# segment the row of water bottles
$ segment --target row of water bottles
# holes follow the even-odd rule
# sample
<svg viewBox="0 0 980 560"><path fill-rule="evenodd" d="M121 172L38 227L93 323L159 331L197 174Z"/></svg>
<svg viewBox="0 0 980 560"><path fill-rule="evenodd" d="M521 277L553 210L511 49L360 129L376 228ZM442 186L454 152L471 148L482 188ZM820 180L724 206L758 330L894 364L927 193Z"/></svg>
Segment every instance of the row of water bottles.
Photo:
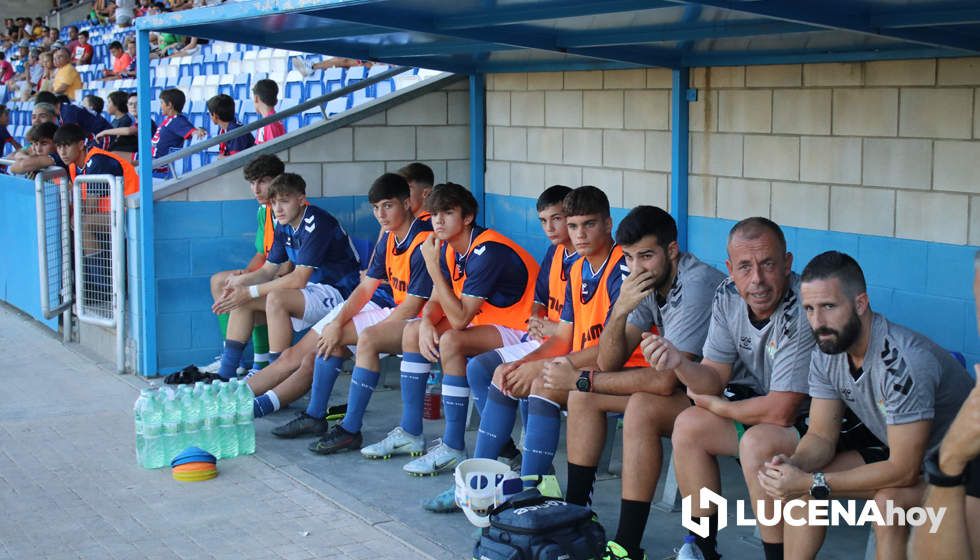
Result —
<svg viewBox="0 0 980 560"><path fill-rule="evenodd" d="M246 382L233 379L226 382L216 381L210 384L199 382L193 385L179 385L176 390L169 386L159 388L153 385L142 390L134 406L137 460L141 466L152 469L167 466L173 457L189 446L196 446L206 450L219 459L254 453L255 447L255 433L253 421L253 394Z"/></svg>

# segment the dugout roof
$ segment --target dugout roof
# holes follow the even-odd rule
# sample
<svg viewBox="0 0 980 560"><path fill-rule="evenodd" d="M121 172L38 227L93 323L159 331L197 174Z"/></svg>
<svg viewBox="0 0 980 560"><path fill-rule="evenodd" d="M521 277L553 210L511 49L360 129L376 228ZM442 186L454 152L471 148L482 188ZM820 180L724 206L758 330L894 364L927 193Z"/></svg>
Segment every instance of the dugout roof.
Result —
<svg viewBox="0 0 980 560"><path fill-rule="evenodd" d="M254 0L137 19L139 29L165 30L207 38L463 73L519 71L549 71L659 66L672 68L712 66L948 57L980 55L980 3L944 0L353 0Z"/></svg>

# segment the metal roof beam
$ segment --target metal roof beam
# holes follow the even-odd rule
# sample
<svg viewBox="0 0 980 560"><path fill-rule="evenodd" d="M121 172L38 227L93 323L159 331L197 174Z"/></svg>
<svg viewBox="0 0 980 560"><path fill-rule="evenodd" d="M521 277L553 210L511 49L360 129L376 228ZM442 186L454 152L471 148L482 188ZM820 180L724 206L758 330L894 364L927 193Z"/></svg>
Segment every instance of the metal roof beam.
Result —
<svg viewBox="0 0 980 560"><path fill-rule="evenodd" d="M873 60L892 60L951 57L960 55L958 51L926 47L914 48L869 49L836 51L817 51L804 49L775 51L721 51L687 55L682 58L683 65L693 67L757 65L770 64L787 64L837 62L857 62Z"/></svg>
<svg viewBox="0 0 980 560"><path fill-rule="evenodd" d="M875 27L892 28L918 27L975 24L980 23L980 8L974 6L967 8L951 8L939 10L915 11L894 11L882 13L872 14L870 18L870 24Z"/></svg>
<svg viewBox="0 0 980 560"><path fill-rule="evenodd" d="M296 43L343 38L354 36L378 34L389 32L387 28L371 25L359 25L335 25L296 29L267 33L264 37L266 41L281 43Z"/></svg>
<svg viewBox="0 0 980 560"><path fill-rule="evenodd" d="M558 35L557 43L561 47L589 47L640 44L647 43L698 40L712 38L754 36L815 31L813 26L798 23L761 19L745 21L708 23L702 22L600 30L594 31L582 31L562 33Z"/></svg>
<svg viewBox="0 0 980 560"><path fill-rule="evenodd" d="M513 50L520 47L477 41L452 41L446 42L412 43L402 45L392 44L385 44L371 47L370 51L372 58L383 59L410 57L467 54Z"/></svg>
<svg viewBox="0 0 980 560"><path fill-rule="evenodd" d="M847 4L828 2L810 3L788 2L776 0L766 0L737 2L732 0L665 0L680 5L693 4L752 14L758 16L810 25L827 29L847 31L915 43L932 47L956 49L969 52L980 52L980 38L974 36L947 30L887 29L873 26L870 22L870 14L864 11L847 10Z"/></svg>
<svg viewBox="0 0 980 560"><path fill-rule="evenodd" d="M522 5L499 7L494 9L453 16L448 16L437 21L437 27L447 30L452 29L483 28L490 26L496 26L526 23L536 21L625 12L670 7L674 7L671 3L661 0L575 0L562 2L530 2Z"/></svg>
<svg viewBox="0 0 980 560"><path fill-rule="evenodd" d="M466 40L562 53L599 59L643 65L673 67L679 62L679 56L671 50L640 46L620 47L568 48L557 46L555 35L534 27L512 25L502 28L445 30L438 28L431 18L420 17L414 13L392 9L384 10L373 10L356 6L346 6L316 11L317 16L353 23L374 24L406 31L435 34Z"/></svg>

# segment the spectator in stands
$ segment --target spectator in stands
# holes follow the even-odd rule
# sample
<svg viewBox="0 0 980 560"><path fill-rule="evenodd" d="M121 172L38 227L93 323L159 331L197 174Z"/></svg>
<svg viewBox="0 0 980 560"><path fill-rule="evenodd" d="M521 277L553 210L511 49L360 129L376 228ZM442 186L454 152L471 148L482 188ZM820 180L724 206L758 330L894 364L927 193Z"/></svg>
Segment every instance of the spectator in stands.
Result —
<svg viewBox="0 0 980 560"><path fill-rule="evenodd" d="M101 117L106 104L102 98L93 94L85 96L82 101L82 106L95 116Z"/></svg>
<svg viewBox="0 0 980 560"><path fill-rule="evenodd" d="M51 48L53 44L59 41L59 30L55 27L48 27L42 45L45 48Z"/></svg>
<svg viewBox="0 0 980 560"><path fill-rule="evenodd" d="M58 128L54 122L46 122L34 126L29 130L26 136L31 145L14 155L14 164L10 166L11 172L32 177L38 171L51 166L59 166L67 171L67 166L57 153L54 143L54 136Z"/></svg>
<svg viewBox="0 0 980 560"><path fill-rule="evenodd" d="M39 56L39 62L42 68L40 76L37 81L32 84L36 92L48 91L50 92L54 90L54 82L55 70L53 62L53 54L50 52L42 52Z"/></svg>
<svg viewBox="0 0 980 560"><path fill-rule="evenodd" d="M78 39L79 31L77 27L73 25L68 27L68 42L65 46L69 53L73 53L75 48L78 44Z"/></svg>
<svg viewBox="0 0 980 560"><path fill-rule="evenodd" d="M122 77L123 72L128 69L133 61L132 56L124 50L122 44L118 41L113 41L109 46L109 50L112 57L112 68L103 70L103 74L105 78L115 78Z"/></svg>
<svg viewBox="0 0 980 560"><path fill-rule="evenodd" d="M7 143L13 147L14 151L20 150L21 146L10 134L7 128L9 124L9 112L6 106L0 103L0 156L5 155ZM6 173L6 166L0 166L0 173Z"/></svg>
<svg viewBox="0 0 980 560"><path fill-rule="evenodd" d="M31 124L36 126L36 125L48 122L53 122L57 125L58 116L55 107L51 102L36 102L32 111L31 120Z"/></svg>
<svg viewBox="0 0 980 560"><path fill-rule="evenodd" d="M70 98L74 98L77 91L83 87L80 76L75 67L71 64L68 52L64 49L60 49L54 52L53 61L54 67L57 69L54 75L53 88L53 93L66 95Z"/></svg>
<svg viewBox="0 0 980 560"><path fill-rule="evenodd" d="M98 18L101 22L112 21L114 20L116 9L115 3L110 0L96 0L93 6L93 10Z"/></svg>
<svg viewBox="0 0 980 560"><path fill-rule="evenodd" d="M945 509L946 514L935 533L931 532L928 525L914 528L909 548L909 556L914 559L953 560L967 558L980 559L980 523L975 522L980 514L980 498L976 497L980 490L980 364L974 364L975 384L958 413L938 448L927 454L924 464L927 486L923 506L937 510ZM974 271L973 290L975 298L977 323L980 328L980 250L974 255Z"/></svg>
<svg viewBox="0 0 980 560"><path fill-rule="evenodd" d="M123 28L131 26L135 16L135 0L116 0L115 21L116 25Z"/></svg>
<svg viewBox="0 0 980 560"><path fill-rule="evenodd" d="M218 375L225 380L235 375L245 346L252 332L256 315L265 313L269 330L270 362L274 362L291 343L293 330L299 331L314 325L348 297L359 281L358 258L344 229L331 214L307 202L305 181L299 175L284 172L271 183L269 197L277 222L274 241L265 264L256 271L232 277L222 295L212 308L215 314L230 313L228 328ZM288 261L296 265L293 272L277 277L277 271Z"/></svg>
<svg viewBox="0 0 980 560"><path fill-rule="evenodd" d="M292 58L293 68L306 77L312 74L314 70L322 70L335 67L349 68L356 66L362 66L369 68L374 64L369 61L338 57L331 57L319 62L309 65L301 56L296 56Z"/></svg>
<svg viewBox="0 0 980 560"><path fill-rule="evenodd" d="M73 51L70 51L72 63L77 66L90 64L94 54L94 47L88 42L89 38L89 34L88 31L81 31L78 35L77 45Z"/></svg>
<svg viewBox="0 0 980 560"><path fill-rule="evenodd" d="M139 0L139 6L135 10L135 17L141 17L148 14L153 4L153 0Z"/></svg>
<svg viewBox="0 0 980 560"><path fill-rule="evenodd" d="M90 139L94 140L97 133L110 128L110 124L100 115L95 115L91 111L68 102L64 99L49 92L41 92L35 98L36 104L49 103L53 108L58 121L61 126L68 124L78 124L86 131Z"/></svg>
<svg viewBox="0 0 980 560"><path fill-rule="evenodd" d="M5 85L14 77L15 73L13 66L6 60L6 56L4 52L0 51L0 85Z"/></svg>
<svg viewBox="0 0 980 560"><path fill-rule="evenodd" d="M32 27L32 36L34 40L42 38L45 34L47 29L41 16L35 17L34 23Z"/></svg>
<svg viewBox="0 0 980 560"><path fill-rule="evenodd" d="M278 86L275 81L268 79L261 79L252 87L253 101L256 110L260 116L264 118L275 114L275 107L278 102ZM281 120L269 124L259 129L256 134L255 144L261 144L272 140L287 133Z"/></svg>
<svg viewBox="0 0 980 560"><path fill-rule="evenodd" d="M186 99L184 93L176 87L162 91L160 95L160 103L161 111L165 118L153 136L151 142L151 155L154 159L159 158L183 148L185 142L193 136L201 138L207 136L207 130L195 128L182 112ZM153 174L155 178L168 179L172 177L169 167L154 168Z"/></svg>
<svg viewBox="0 0 980 560"><path fill-rule="evenodd" d="M218 134L223 135L242 126L238 121L235 112L235 100L226 94L218 94L207 101L207 108L212 122L218 126ZM219 144L219 158L227 157L247 149L255 145L255 139L251 133L247 133Z"/></svg>
<svg viewBox="0 0 980 560"><path fill-rule="evenodd" d="M115 125L118 119L114 119L113 124L114 128L103 131L96 135L96 139L101 139L107 136L117 136L115 142L123 141L119 144L110 143L110 150L124 154L129 153L135 165L138 152L138 143L137 139L138 131L137 113L138 109L138 97L136 93L128 94L119 91L129 98L126 100L127 116L131 121L129 127ZM156 134L157 125L151 118L151 136ZM114 111L111 100L114 94L110 94L110 114Z"/></svg>
<svg viewBox="0 0 980 560"><path fill-rule="evenodd" d="M118 78L135 78L137 65L136 56L137 52L136 45L135 36L130 35L125 38L125 51L130 59L129 65L119 73Z"/></svg>
<svg viewBox="0 0 980 560"><path fill-rule="evenodd" d="M137 151L137 137L130 133L134 127L134 121L129 112L129 95L122 91L114 91L108 95L108 113L113 119L111 123L112 128L99 132L96 136L96 141L109 136L113 137L110 141L107 149L114 152L121 153L131 156Z"/></svg>

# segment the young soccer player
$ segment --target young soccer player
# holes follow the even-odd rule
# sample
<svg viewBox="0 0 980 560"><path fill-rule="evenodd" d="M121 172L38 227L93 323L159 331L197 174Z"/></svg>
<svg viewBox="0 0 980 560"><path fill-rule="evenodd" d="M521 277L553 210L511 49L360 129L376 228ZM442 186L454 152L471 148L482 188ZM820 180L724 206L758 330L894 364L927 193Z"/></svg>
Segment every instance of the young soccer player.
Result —
<svg viewBox="0 0 980 560"><path fill-rule="evenodd" d="M360 284L343 305L336 308L315 326L297 346L317 354L313 376L310 403L307 410L288 423L273 430L274 435L291 438L303 435L323 435L328 427L325 419L328 399L349 346L356 344L356 361L349 393L348 407L343 426L337 425L322 439L310 445L310 450L323 454L361 448L360 426L367 404L379 379L379 353L396 353L401 351L401 334L407 323L417 317L431 291L431 283L419 247L431 234L431 224L415 217L409 204L410 190L404 177L387 172L374 182L368 194L376 219L381 223L383 233L376 246L368 269ZM274 390L280 401L285 393L290 401L310 387L309 375L302 367ZM383 281L391 287L393 300L387 307L375 298ZM264 371L252 379L266 377Z"/></svg>
<svg viewBox="0 0 980 560"><path fill-rule="evenodd" d="M401 384L403 407L402 421L384 440L361 450L367 458L384 458L395 454L419 454L425 446L422 431L422 398L432 362L440 361L444 375L442 392L446 419L443 441L424 456L405 464L404 471L416 475L437 474L451 469L466 456L463 438L469 393L465 375L466 358L526 339L526 321L533 303L533 285L539 266L525 250L503 235L474 224L478 203L468 190L458 184L449 183L436 186L426 201L435 233L420 246L434 290L420 320L410 323L404 331L402 343L403 354Z"/></svg>
<svg viewBox="0 0 980 560"><path fill-rule="evenodd" d="M218 376L228 379L235 375L246 343L254 325L256 314L264 312L269 326L270 362L274 362L291 341L293 330L300 331L318 322L335 306L342 303L359 281L358 259L347 234L334 217L324 210L308 204L305 193L306 183L300 176L292 173L283 173L270 184L269 197L276 218L275 239L265 264L258 270L229 278L220 298L211 309L217 314L231 312ZM292 272L276 277L279 270L287 261L296 266Z"/></svg>

